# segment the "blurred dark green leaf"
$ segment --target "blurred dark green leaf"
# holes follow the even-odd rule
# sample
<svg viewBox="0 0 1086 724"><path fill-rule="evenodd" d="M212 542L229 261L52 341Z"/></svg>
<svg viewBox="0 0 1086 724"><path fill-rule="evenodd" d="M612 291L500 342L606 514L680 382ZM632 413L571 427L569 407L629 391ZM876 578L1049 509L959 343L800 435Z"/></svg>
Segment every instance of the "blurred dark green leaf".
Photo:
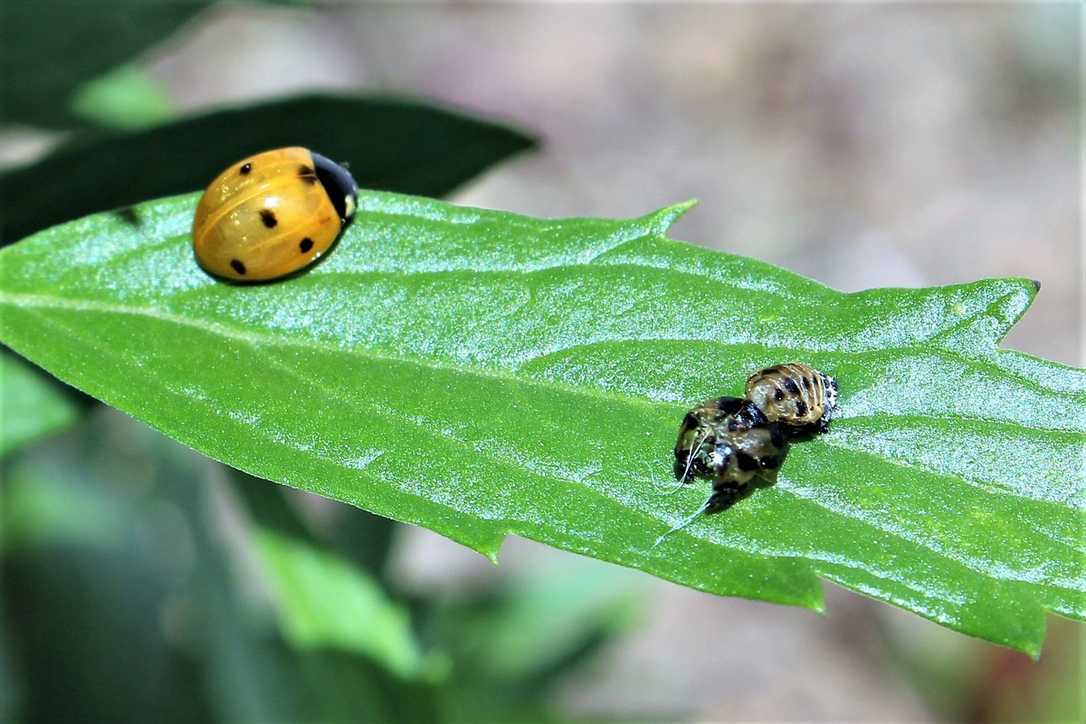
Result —
<svg viewBox="0 0 1086 724"><path fill-rule="evenodd" d="M19 123L64 128L79 123L70 112L69 103L74 92L84 83L123 63L132 61L136 55L169 36L212 2L192 0L109 0L102 2L91 0L8 0L0 4L0 123Z"/></svg>
<svg viewBox="0 0 1086 724"><path fill-rule="evenodd" d="M226 166L254 152L290 145L304 145L334 159L350 163L352 173L362 187L440 196L502 159L533 146L533 140L518 131L420 103L385 97L340 97L320 94L259 103L180 120L140 132L82 138L32 165L0 174L0 205L4 210L0 232L6 244L32 232L95 211L124 207L150 197L202 189Z"/></svg>
<svg viewBox="0 0 1086 724"><path fill-rule="evenodd" d="M78 418L78 407L56 382L5 351L0 351L0 458L27 443L64 428L73 423Z"/></svg>
<svg viewBox="0 0 1086 724"><path fill-rule="evenodd" d="M1080 459L1086 436L1086 373L994 347L1033 300L1034 283L1015 278L933 289L879 289L847 295L754 260L700 250L663 236L685 204L632 220L540 220L395 194L363 192L357 217L332 255L309 273L277 284L236 287L211 280L193 261L188 233L197 194L151 202L133 209L136 222L105 213L52 229L0 252L0 300L4 342L58 376L215 458L252 473L438 531L493 558L508 533L637 568L705 591L821 608L823 577L967 633L1036 653L1042 643L1046 611L1086 617L1081 551L1086 491ZM788 360L804 360L837 376L841 385L841 414L830 433L792 448L777 484L653 547L656 537L702 503L704 485L661 497L656 483L668 476L675 431L688 406L710 396L739 393L750 370Z"/></svg>

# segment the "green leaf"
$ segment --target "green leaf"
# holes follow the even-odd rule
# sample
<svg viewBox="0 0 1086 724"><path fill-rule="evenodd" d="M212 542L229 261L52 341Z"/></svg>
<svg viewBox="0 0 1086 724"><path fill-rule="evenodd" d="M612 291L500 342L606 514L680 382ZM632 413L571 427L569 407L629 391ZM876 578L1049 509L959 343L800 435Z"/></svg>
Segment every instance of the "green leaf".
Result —
<svg viewBox="0 0 1086 724"><path fill-rule="evenodd" d="M473 594L445 606L439 613L435 638L452 643L457 676L463 676L463 670L470 667L474 678L484 687L493 688L496 682L503 682L503 686L540 691L554 675L570 674L570 664L584 660L586 651L624 631L639 619L644 598L644 580L635 578L631 571L585 559L578 565L548 565L528 568L518 573L499 591Z"/></svg>
<svg viewBox="0 0 1086 724"><path fill-rule="evenodd" d="M394 602L369 573L329 550L325 550L314 540L277 490L269 490L266 482L238 473L235 477L236 487L247 505L251 520L250 530L255 552L269 587L284 639L297 649L306 650L332 649L367 656L397 677L414 678L424 673L424 659L415 640L407 609Z"/></svg>
<svg viewBox="0 0 1086 724"><path fill-rule="evenodd" d="M138 206L139 226L107 213L48 230L0 253L2 340L50 372L218 460L252 473L435 530L493 558L508 533L635 568L705 591L822 608L821 577L967 633L1033 653L1040 651L1046 611L1082 619L1085 614L1082 452L1086 437L1086 373L1013 352L997 352L994 345L1027 308L1036 291L1033 281L1010 279L931 289L881 289L846 295L760 262L698 249L663 237L685 204L632 220L540 220L393 194L362 193L359 214L330 258L309 273L275 285L241 286L218 283L201 272L191 257L189 234L195 194ZM793 447L776 484L652 547L655 538L702 503L703 483L663 497L677 426L688 406L710 396L741 393L744 377L762 365L800 359L838 377L841 413L830 433Z"/></svg>
<svg viewBox="0 0 1086 724"><path fill-rule="evenodd" d="M73 423L78 417L78 408L57 385L9 354L0 352L0 458L20 447L39 438L62 429Z"/></svg>
<svg viewBox="0 0 1086 724"><path fill-rule="evenodd" d="M398 676L409 677L417 675L421 668L422 657L412 637L407 610L389 600L376 581L341 558L318 547L264 528L254 533L256 547L270 575L284 636L297 649L318 649L327 648L358 652L372 657Z"/></svg>
<svg viewBox="0 0 1086 724"><path fill-rule="evenodd" d="M72 109L78 115L101 126L123 130L133 130L148 127L164 121L172 115L172 105L164 88L139 66L123 65L87 83L78 90L72 101Z"/></svg>
<svg viewBox="0 0 1086 724"><path fill-rule="evenodd" d="M352 97L317 94L263 102L184 119L138 132L83 136L37 163L0 175L0 206L4 211L0 233L7 244L34 231L93 212L124 207L150 197L187 192L205 187L224 167L248 154L281 146L304 145L336 160L350 162L352 173L362 187L441 196L498 161L533 146L534 141L521 132L420 103L389 97ZM130 208L121 212L134 224Z"/></svg>
<svg viewBox="0 0 1086 724"><path fill-rule="evenodd" d="M170 35L212 2L198 0L171 0L167 2L148 2L144 0L110 0L106 2L88 2L84 0L15 0L0 4L0 122L19 122L57 127L67 127L78 121L69 114L68 99L82 84L124 62Z"/></svg>
<svg viewBox="0 0 1086 724"><path fill-rule="evenodd" d="M47 545L66 544L84 546L119 546L120 538L117 532L125 520L122 513L105 501L102 496L88 486L73 483L34 465L20 465L5 475L5 482L0 492L0 553Z"/></svg>

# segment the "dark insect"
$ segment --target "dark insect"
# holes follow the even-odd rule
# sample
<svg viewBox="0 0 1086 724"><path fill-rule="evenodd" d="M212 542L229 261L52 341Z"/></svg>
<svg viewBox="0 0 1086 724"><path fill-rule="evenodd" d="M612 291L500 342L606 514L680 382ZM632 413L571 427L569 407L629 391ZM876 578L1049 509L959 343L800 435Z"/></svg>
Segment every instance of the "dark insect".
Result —
<svg viewBox="0 0 1086 724"><path fill-rule="evenodd" d="M837 384L834 378L801 363L790 363L770 367L759 371L749 377L746 384L746 398L761 409L769 421L778 422L801 433L805 431L825 432L828 428L836 402Z"/></svg>
<svg viewBox="0 0 1086 724"><path fill-rule="evenodd" d="M711 480L712 492L695 513L658 538L656 544L671 534L687 526L701 515L723 510L734 503L755 478L762 476L771 480L787 454L789 439L811 432L826 432L836 403L837 385L835 379L803 364L793 363L762 369L747 380L747 398L722 397L705 401L685 414L674 450L674 474L681 486L694 478Z"/></svg>

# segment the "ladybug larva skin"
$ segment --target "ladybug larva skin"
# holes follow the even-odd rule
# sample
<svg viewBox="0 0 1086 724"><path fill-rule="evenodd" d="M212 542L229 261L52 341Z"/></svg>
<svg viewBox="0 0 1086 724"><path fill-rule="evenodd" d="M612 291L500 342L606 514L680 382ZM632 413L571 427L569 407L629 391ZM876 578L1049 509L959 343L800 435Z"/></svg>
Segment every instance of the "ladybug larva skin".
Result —
<svg viewBox="0 0 1086 724"><path fill-rule="evenodd" d="M233 164L211 182L197 205L192 234L195 256L200 265L211 274L236 281L265 281L285 276L305 268L329 250L354 214L357 203L357 186L347 169L303 147L289 147L259 153Z"/></svg>
<svg viewBox="0 0 1086 724"><path fill-rule="evenodd" d="M653 548L670 535L685 528L702 515L719 511L732 505L755 478L764 473L767 478L774 476L787 455L789 441L807 434L826 432L835 408L838 388L834 378L801 363L789 363L762 369L747 378L746 398L722 397L708 400L687 412L681 424L674 451L674 473L681 486L694 478L710 479L713 492L695 512L657 538Z"/></svg>
<svg viewBox="0 0 1086 724"><path fill-rule="evenodd" d="M746 384L746 397L762 411L770 422L778 422L792 429L793 433L811 430L824 433L828 428L836 404L837 386L835 379L805 364L799 363L788 363L763 369L750 376Z"/></svg>
<svg viewBox="0 0 1086 724"><path fill-rule="evenodd" d="M681 484L693 477L712 481L713 494L705 505L706 513L721 509L733 503L745 487L762 471L774 471L780 467L787 450L787 442L779 423L770 422L758 407L748 400L732 397L721 397L704 402L687 413L681 425L675 447L674 475Z"/></svg>

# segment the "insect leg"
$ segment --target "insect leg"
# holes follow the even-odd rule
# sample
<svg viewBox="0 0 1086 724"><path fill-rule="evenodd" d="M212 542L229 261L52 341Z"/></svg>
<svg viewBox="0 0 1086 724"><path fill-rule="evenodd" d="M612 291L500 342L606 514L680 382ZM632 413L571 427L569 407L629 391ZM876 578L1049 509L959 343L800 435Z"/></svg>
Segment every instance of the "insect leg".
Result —
<svg viewBox="0 0 1086 724"><path fill-rule="evenodd" d="M648 470L648 475L655 494L662 496L670 495L682 489L684 485L683 483L673 483L661 482L652 470L651 466L645 465Z"/></svg>
<svg viewBox="0 0 1086 724"><path fill-rule="evenodd" d="M652 547L656 547L666 538L672 534L683 529L691 524L700 516L709 510L710 504L717 493L714 491L697 510L697 511L683 521L666 532L657 538Z"/></svg>
<svg viewBox="0 0 1086 724"><path fill-rule="evenodd" d="M739 496L742 487L724 487L715 490L706 503L704 509L706 513L714 513L726 509L735 503Z"/></svg>

